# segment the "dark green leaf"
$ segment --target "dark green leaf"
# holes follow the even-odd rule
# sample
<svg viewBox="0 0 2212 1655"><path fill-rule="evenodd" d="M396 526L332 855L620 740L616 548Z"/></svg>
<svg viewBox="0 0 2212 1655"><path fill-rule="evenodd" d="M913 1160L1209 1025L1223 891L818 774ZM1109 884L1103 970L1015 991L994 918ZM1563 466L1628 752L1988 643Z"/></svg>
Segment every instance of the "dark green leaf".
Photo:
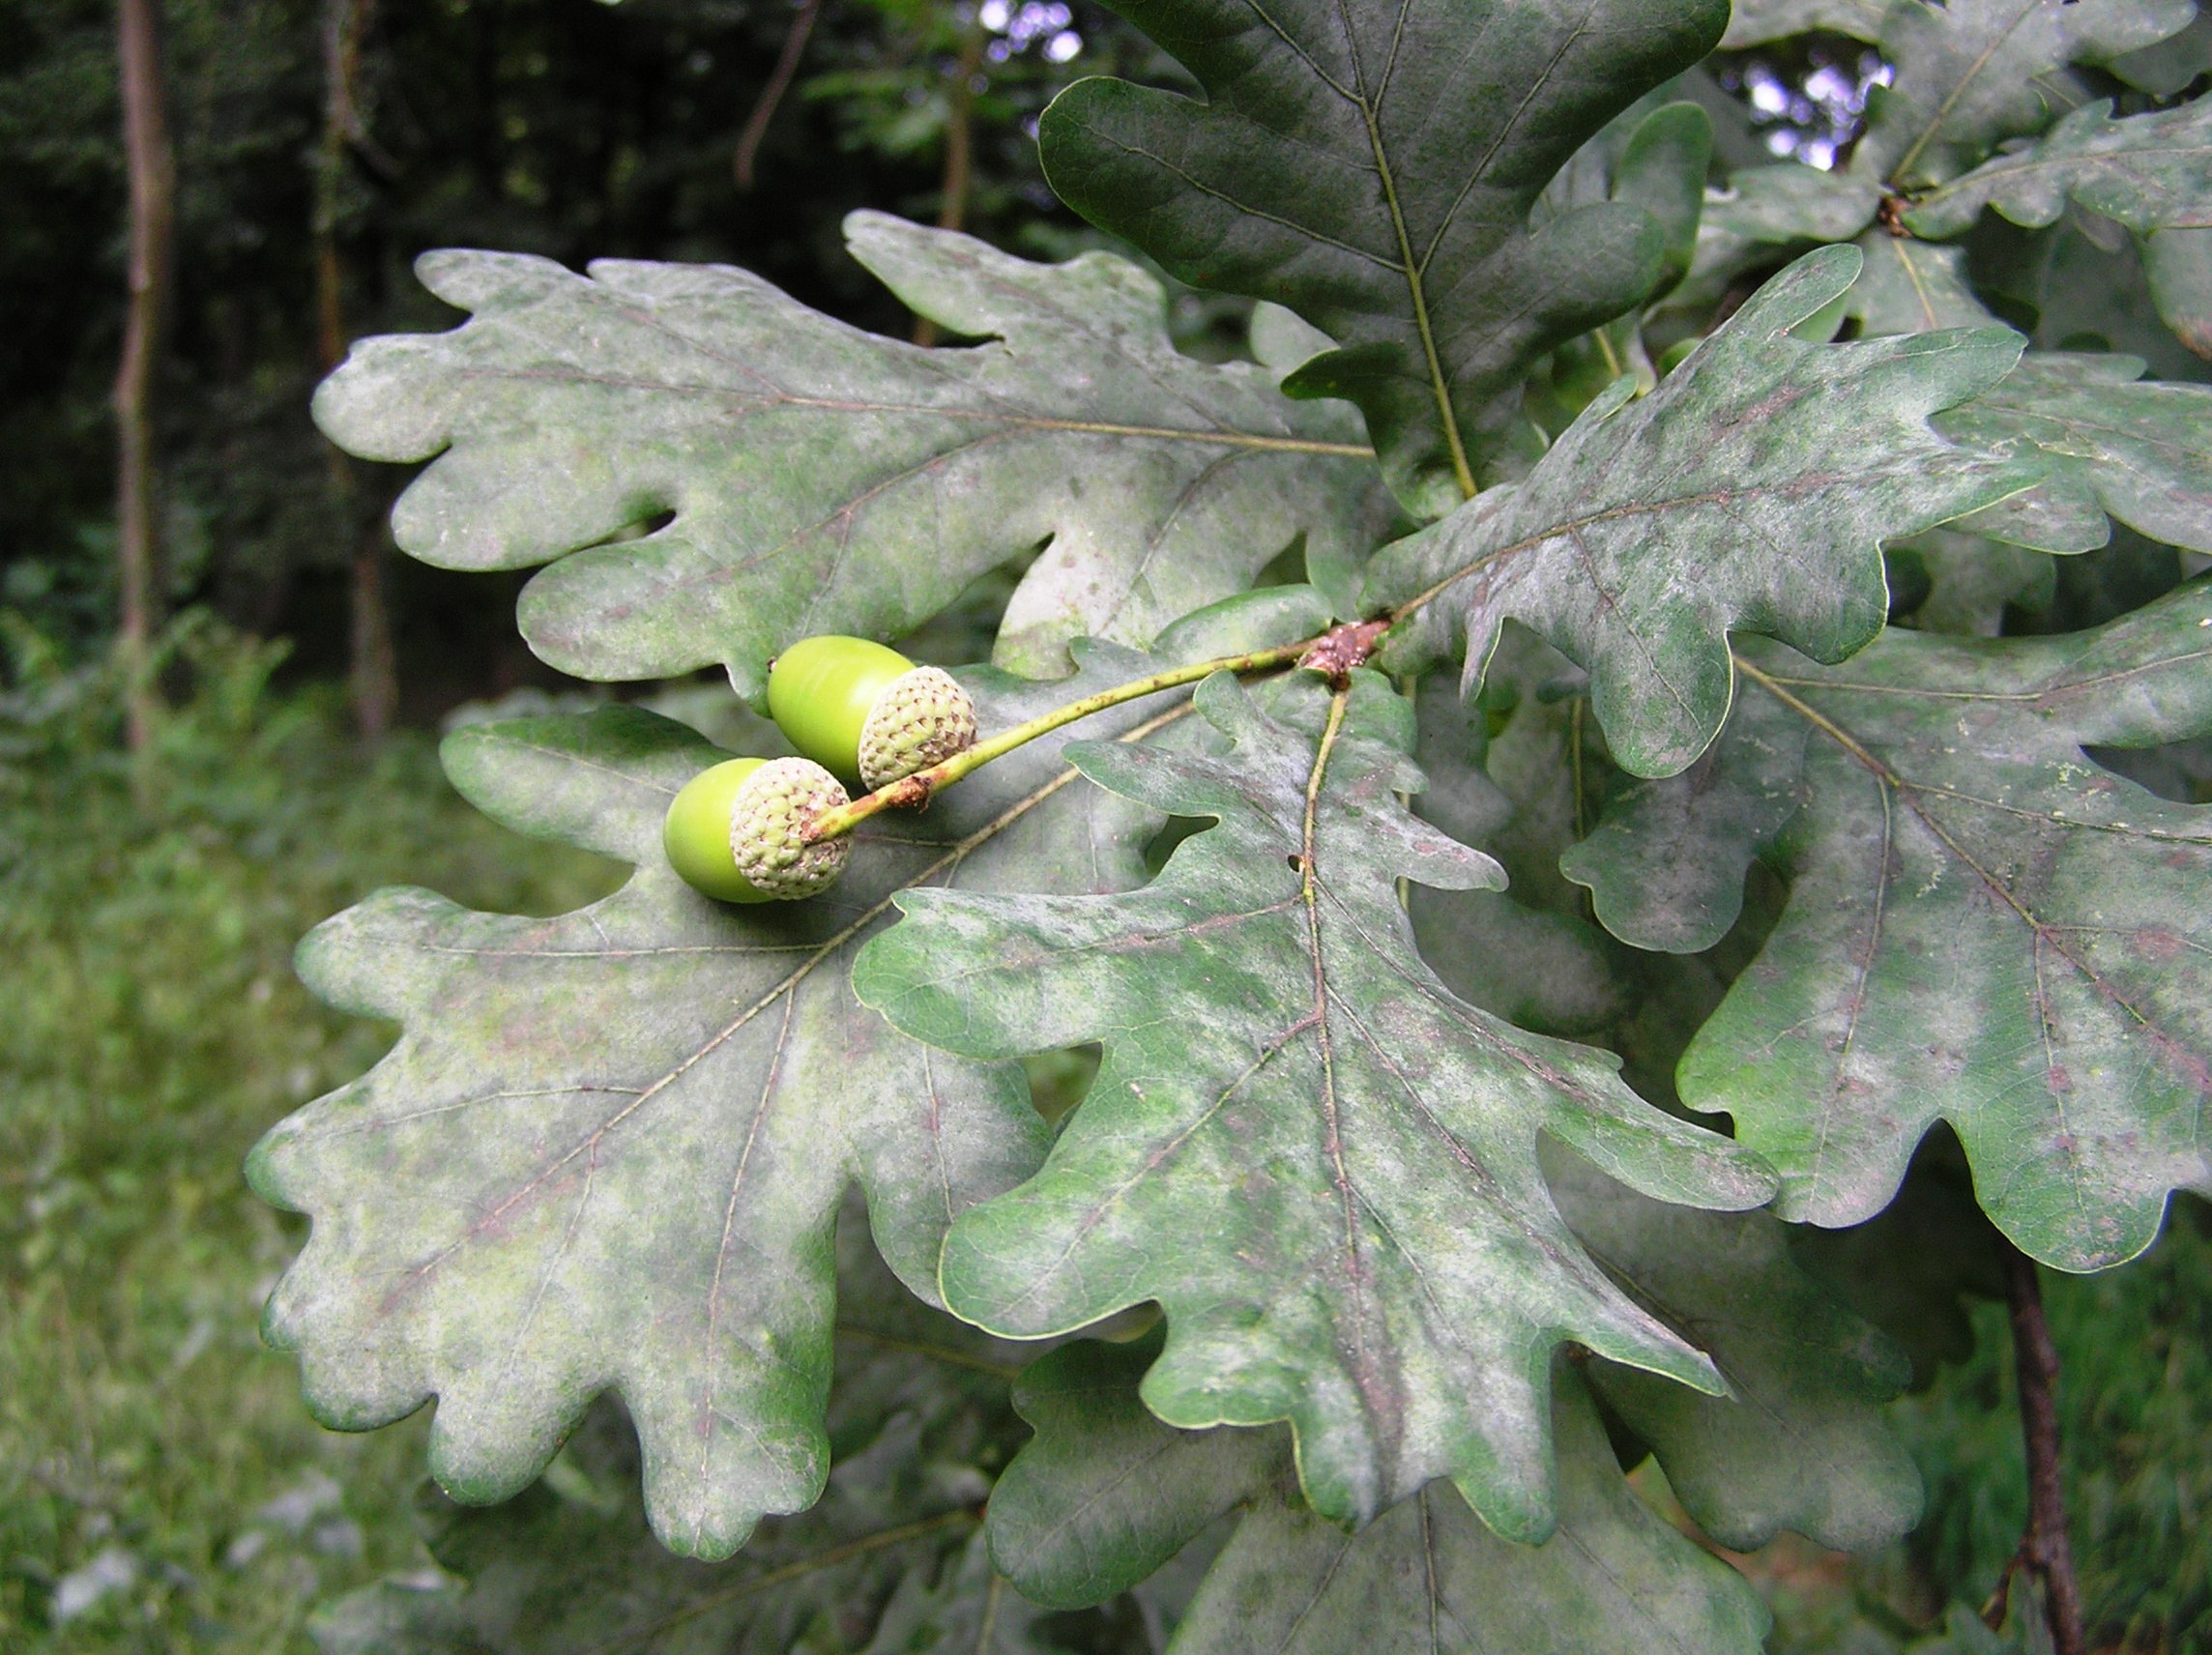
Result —
<svg viewBox="0 0 2212 1655"><path fill-rule="evenodd" d="M1639 305L1664 277L1667 234L1642 208L1609 199L1531 224L1541 191L1583 143L1642 95L1696 62L1719 38L1727 9L1713 0L1301 0L1261 13L1230 0L1120 0L1117 9L1192 72L1208 102L1108 79L1079 81L1046 111L1040 133L1047 174L1060 196L1095 223L1131 239L1182 280L1273 300L1296 310L1344 348L1304 368L1292 385L1358 402L1399 496L1423 516L1436 516L1526 452L1516 414L1525 370L1548 349Z"/></svg>
<svg viewBox="0 0 2212 1655"><path fill-rule="evenodd" d="M1413 1649L1456 1655L1645 1655L1654 1648L1748 1655L1760 1649L1768 1615L1745 1582L1665 1524L1626 1485L1587 1394L1571 1367L1559 1373L1553 1406L1560 1482L1558 1530L1542 1546L1516 1545L1486 1530L1448 1484L1431 1484L1353 1535L1309 1511L1297 1497L1289 1441L1281 1431L1177 1431L1152 1418L1138 1399L1138 1379L1152 1352L1077 1343L1033 1364L1018 1382L1018 1404L1038 1432L1002 1478L989 1512L992 1553L1017 1585L1047 1603L1091 1603L1143 1579L1215 1520L1236 1512L1234 1533L1209 1566L1169 1646L1170 1655L1240 1655L1257 1648L1292 1655L1344 1655Z"/></svg>
<svg viewBox="0 0 2212 1655"><path fill-rule="evenodd" d="M1684 768L1713 740L1734 693L1726 636L1735 627L1779 635L1821 659L1844 659L1879 631L1887 607L1879 545L2009 495L2034 479L2040 466L1956 448L1932 430L1928 417L1990 388L2018 361L2019 335L1988 329L1819 346L1792 337L1790 331L1844 294L1860 270L1855 250L1830 247L1806 256L1771 281L1645 398L1628 402L1624 386L1592 405L1520 485L1485 494L1447 520L1387 548L1375 560L1367 599L1402 615L1385 658L1402 670L1451 657L1464 636L1469 680L1479 674L1506 616L1519 619L1590 671L1592 706L1616 764L1638 774L1666 774Z"/></svg>
<svg viewBox="0 0 2212 1655"><path fill-rule="evenodd" d="M1405 900L1424 956L1453 994L1520 1026L1551 1033L1585 1033L1606 1026L1621 1008L1621 992L1607 967L1605 938L1583 915L1584 893L1558 874L1557 857L1579 834L1580 790L1597 761L1584 750L1584 683L1572 664L1517 625L1506 629L1481 698L1462 699L1444 682L1429 682L1419 687L1417 757L1430 785L1417 803L1420 817L1497 857L1509 878L1508 889L1451 891L1410 886Z"/></svg>
<svg viewBox="0 0 2212 1655"><path fill-rule="evenodd" d="M1271 719L1226 675L1200 688L1198 707L1235 744L1220 758L1086 744L1070 755L1100 785L1180 816L1214 817L1144 890L1111 898L907 893L906 921L870 944L855 967L855 991L909 1033L973 1056L1004 1057L1102 1040L1104 1064L1038 1176L954 1227L940 1275L955 1313L1011 1336L1066 1331L1146 1298L1163 1304L1172 1335L1144 1390L1161 1418L1185 1426L1291 1420L1308 1497L1328 1518L1362 1521L1447 1474L1499 1532L1533 1540L1552 1526L1548 1354L1563 1338L1702 1387L1718 1385L1709 1363L1623 1297L1582 1254L1555 1213L1534 1155L1542 1132L1655 1196L1731 1207L1758 1205L1766 1184L1756 1160L1646 1106L1619 1083L1610 1055L1522 1032L1454 1000L1416 955L1395 882L1471 889L1499 884L1497 864L1408 815L1396 795L1416 788L1411 709L1363 672L1343 699L1302 673L1281 682Z"/></svg>
<svg viewBox="0 0 2212 1655"><path fill-rule="evenodd" d="M1788 1228L1763 1212L1713 1214L1648 1200L1559 1154L1545 1157L1550 1185L1576 1236L1633 1297L1709 1354L1730 1385L1728 1397L1710 1395L1599 1358L1584 1369L1590 1387L1655 1453L1676 1496L1704 1532L1731 1548L1749 1552L1789 1528L1832 1549L1865 1551L1902 1537L1920 1518L1922 1485L1910 1457L1885 1422L1882 1407L1903 1389L1911 1373L1904 1354L1803 1274L1790 1260Z"/></svg>
<svg viewBox="0 0 2212 1655"><path fill-rule="evenodd" d="M1924 333L1941 329L1989 327L1997 321L1973 290L1965 270L1965 248L1921 243L1877 227L1861 233L1856 244L1865 255L1865 267L1845 303L1844 314L1856 320L1863 336Z"/></svg>
<svg viewBox="0 0 2212 1655"><path fill-rule="evenodd" d="M1914 559L1928 577L1928 592L1921 601L1898 621L1919 630L1960 635L1993 637L2001 632L2008 606L2037 613L2049 609L2056 594L2056 566L2049 555L1955 530L1938 528L1891 549L1893 558L1902 553ZM2011 507L2006 503L1973 518L1978 522Z"/></svg>
<svg viewBox="0 0 2212 1655"><path fill-rule="evenodd" d="M930 351L858 331L807 309L742 270L606 261L583 278L547 260L493 253L432 253L420 266L426 285L475 317L453 333L368 340L317 393L317 421L342 448L383 461L438 457L399 500L393 525L401 547L442 567L499 568L553 564L525 590L519 620L534 649L563 669L600 679L660 678L721 662L742 694L754 694L778 648L813 632L899 636L949 602L974 576L1051 539L1009 603L998 661L1018 671L1064 671L1066 639L1086 631L1142 644L1178 617L1237 590L1300 535L1324 563L1364 552L1385 505L1351 409L1292 402L1253 364L1201 364L1171 346L1158 284L1123 259L1092 252L1058 267L1022 262L967 238L863 212L847 220L853 254L919 311L983 345Z"/></svg>
<svg viewBox="0 0 2212 1655"><path fill-rule="evenodd" d="M734 909L695 894L660 854L660 819L681 783L722 755L685 728L636 710L472 727L448 740L448 773L476 803L510 826L632 861L637 874L594 907L544 920L468 912L425 890L389 889L323 925L301 947L303 977L334 1004L402 1025L400 1043L368 1076L297 1113L265 1137L249 1168L257 1190L316 1221L307 1246L270 1300L272 1341L301 1350L308 1401L329 1424L358 1430L400 1418L436 1394L432 1470L462 1499L505 1498L537 1475L592 1395L612 1385L625 1396L645 1444L648 1511L670 1547L708 1557L727 1554L763 1513L801 1510L821 1490L832 1302L830 1226L849 1182L865 1190L883 1254L914 1292L934 1299L940 1243L954 1210L1032 1172L1046 1138L1019 1067L959 1061L900 1037L851 999L844 964L909 883L1107 890L1142 880L1142 814L1069 780L1055 739L1029 745L917 817L873 826L839 886L807 903ZM1311 594L1279 588L1177 628L1169 645L1197 660L1260 637L1295 638L1316 623ZM1010 723L1157 663L1098 644L1072 684L1020 681L984 669L968 677L987 728ZM1156 701L1117 709L1103 732L1125 731L1162 709Z"/></svg>
<svg viewBox="0 0 2212 1655"><path fill-rule="evenodd" d="M1965 1147L1983 1208L2021 1248L2062 1269L2093 1269L2133 1257L2153 1239L2170 1189L2212 1184L2203 1138L2212 1059L2212 810L2170 803L2089 762L2084 745L2147 746L2212 732L2212 584L2201 580L2107 626L2077 636L1979 641L1894 631L1843 668L1820 669L1771 646L1745 646L1746 691L1702 793L1690 777L1636 789L1575 856L1569 872L1592 886L1602 921L1628 941L1659 948L1693 944L1712 928L1678 892L1720 893L1739 880L1758 834L1701 831L1749 809L1753 790L1775 785L1762 754L1802 747L1805 806L1764 842L1793 882L1784 918L1682 1060L1679 1089L1692 1107L1732 1113L1740 1140L1773 1159L1787 1179L1778 1211L1824 1225L1852 1225L1882 1209L1928 1128L1947 1119Z"/></svg>
<svg viewBox="0 0 2212 1655"><path fill-rule="evenodd" d="M1953 1138L1941 1132L1923 1148L1895 1199L1868 1223L1841 1230L1792 1227L1793 1254L1807 1270L1897 1343L1910 1357L1915 1390L1932 1385L1941 1363L1965 1361L1976 1340L1965 1301L1969 1295L2002 1299L2005 1292L1999 1262L2002 1242L1974 1202L1969 1173Z"/></svg>

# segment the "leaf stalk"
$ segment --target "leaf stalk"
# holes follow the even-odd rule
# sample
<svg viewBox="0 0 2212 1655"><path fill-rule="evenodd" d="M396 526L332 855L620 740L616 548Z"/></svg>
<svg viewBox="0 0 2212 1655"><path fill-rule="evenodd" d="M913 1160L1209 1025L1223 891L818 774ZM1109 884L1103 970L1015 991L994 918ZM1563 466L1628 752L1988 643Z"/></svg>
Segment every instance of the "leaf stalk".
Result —
<svg viewBox="0 0 2212 1655"><path fill-rule="evenodd" d="M804 828L803 841L811 844L849 834L861 823L889 808L920 808L941 789L1028 743L1076 721L1123 704L1199 682L1222 670L1247 675L1299 667L1318 671L1337 684L1372 654L1392 623L1387 617L1345 624L1296 643L1211 658L1148 675L1062 705L844 805L822 812Z"/></svg>

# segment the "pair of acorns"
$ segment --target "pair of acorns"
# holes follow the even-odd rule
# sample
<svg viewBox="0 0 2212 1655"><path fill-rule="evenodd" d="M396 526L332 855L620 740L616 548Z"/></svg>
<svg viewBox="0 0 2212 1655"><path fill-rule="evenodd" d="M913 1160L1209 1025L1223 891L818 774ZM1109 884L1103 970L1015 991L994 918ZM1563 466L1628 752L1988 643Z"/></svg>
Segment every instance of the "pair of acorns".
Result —
<svg viewBox="0 0 2212 1655"><path fill-rule="evenodd" d="M740 903L803 899L836 881L851 852L848 836L806 843L805 829L821 813L851 801L844 781L857 780L871 791L943 761L974 744L977 723L971 698L949 675L937 667L919 666L883 645L860 638L830 635L803 639L771 661L768 686L769 712L801 757L732 759L702 771L679 792L664 820L663 845L670 863L690 886L713 898Z"/></svg>

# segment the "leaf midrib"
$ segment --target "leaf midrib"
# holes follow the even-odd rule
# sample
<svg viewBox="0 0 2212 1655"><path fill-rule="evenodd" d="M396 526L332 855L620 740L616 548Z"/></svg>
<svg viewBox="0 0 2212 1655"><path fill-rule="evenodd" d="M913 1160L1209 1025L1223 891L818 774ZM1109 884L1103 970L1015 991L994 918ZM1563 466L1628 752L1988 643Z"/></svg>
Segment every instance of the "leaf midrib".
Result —
<svg viewBox="0 0 2212 1655"><path fill-rule="evenodd" d="M1783 682L1764 673L1738 655L1734 657L1737 668L1784 706L1838 744L1876 778L1887 797L1894 796L1961 866L2027 928L2036 945L2038 1000L2042 1000L2040 957L2045 946L2074 969L2100 996L2128 1014L2144 1030L2183 1051L2189 1044L2170 1034L2063 940L2060 934L2084 928L2048 923L1920 802L1922 794L1941 794L1944 790L1928 788L1902 774L1836 721L1788 690ZM2067 1155L2069 1182L2081 1220L2089 1222L2081 1165L2071 1148ZM2060 818L2052 823L2063 829L2088 826ZM2064 1102L2053 1093L2053 1106L2063 1111ZM2039 1017L2048 1043L2048 1019Z"/></svg>
<svg viewBox="0 0 2212 1655"><path fill-rule="evenodd" d="M2039 10L2044 0L2028 0L2004 29L1972 62L1938 106L1934 116L1893 168L1884 182L1890 189L1900 189L1903 176L1940 131L1960 101L1996 54L2032 14Z"/></svg>
<svg viewBox="0 0 2212 1655"><path fill-rule="evenodd" d="M1218 425L1210 429L1159 426L915 403L868 401L801 396L777 388L767 393L707 384L694 385L608 374L513 368L470 366L453 370L454 379L509 382L540 382L642 391L754 404L737 411L741 417L788 408L850 415L880 415L954 422L969 421L1080 435L1100 435L1276 451L1372 459L1375 451L1369 445L1251 433Z"/></svg>

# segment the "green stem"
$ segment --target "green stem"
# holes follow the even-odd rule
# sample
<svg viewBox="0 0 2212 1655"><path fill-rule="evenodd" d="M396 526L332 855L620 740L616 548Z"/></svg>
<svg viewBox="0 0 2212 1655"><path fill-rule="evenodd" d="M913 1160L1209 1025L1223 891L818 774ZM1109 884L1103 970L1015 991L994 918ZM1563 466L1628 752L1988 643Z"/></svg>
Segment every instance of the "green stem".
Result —
<svg viewBox="0 0 2212 1655"><path fill-rule="evenodd" d="M812 843L846 835L861 823L888 808L919 806L939 790L1036 739L1100 711L1169 689L1196 682L1220 671L1250 673L1283 669L1296 664L1331 634L1288 645L1210 659L1155 673L1068 703L970 747L952 757L817 816L805 829L805 841Z"/></svg>

